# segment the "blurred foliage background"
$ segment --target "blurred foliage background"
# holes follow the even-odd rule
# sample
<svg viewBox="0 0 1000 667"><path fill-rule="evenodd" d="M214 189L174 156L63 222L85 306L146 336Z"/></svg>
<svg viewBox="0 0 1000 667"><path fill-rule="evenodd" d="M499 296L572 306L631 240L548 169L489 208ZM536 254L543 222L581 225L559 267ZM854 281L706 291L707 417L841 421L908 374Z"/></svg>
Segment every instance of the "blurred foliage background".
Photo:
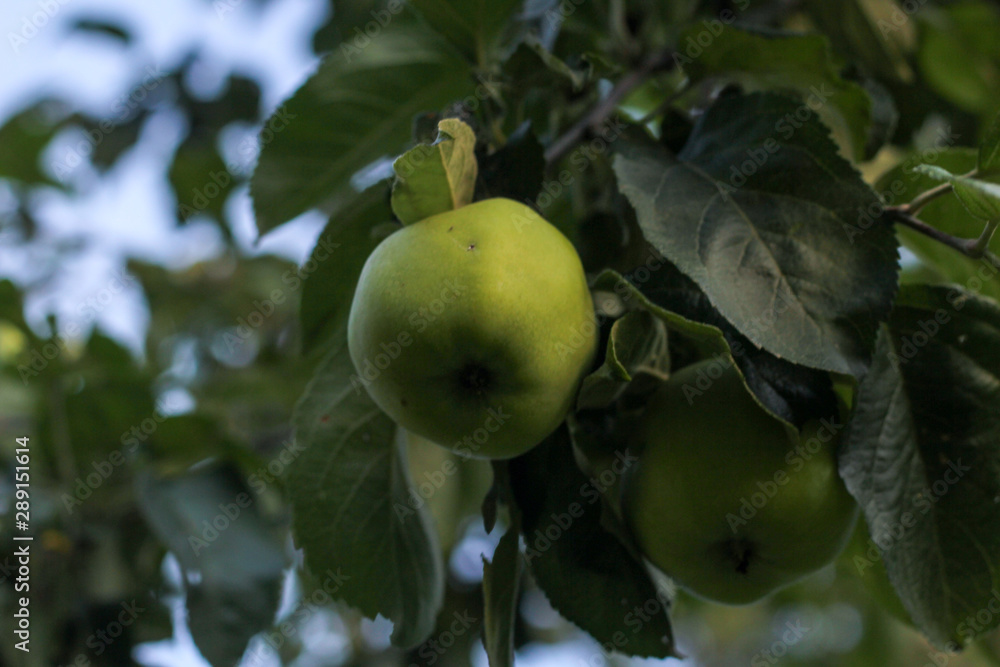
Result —
<svg viewBox="0 0 1000 667"><path fill-rule="evenodd" d="M292 408L315 367L316 358L302 354L296 311L302 285L313 269L305 261L325 219L311 212L261 242L254 239L246 184L258 151L257 132L280 100L302 82L319 57L353 36L384 3L374 0L191 0L159 9L97 0L54 0L5 4L0 133L0 603L3 611L0 663L7 665L411 665L486 665L479 642L481 559L497 542L484 531L477 510L491 478L487 464L467 463L429 500L451 568L437 641L405 654L388 646L389 623L367 620L334 602L337 573L305 580L289 536L282 473L297 453L289 425ZM681 596L674 613L677 636L690 665L896 666L1000 664L995 638L970 655L944 656L870 600L848 555L841 562L757 606L730 609ZM893 33L884 53L859 52L854 11L888 12L893 2L763 3L748 18L770 28L825 29L838 52L883 70L902 112L891 145L866 166L872 176L943 127L972 140L980 118L995 108L1000 81L1000 12L989 2L920 2L922 20ZM609 654L556 615L540 592L528 584L521 600L517 631L519 665L620 665L643 662ZM17 652L9 629L15 596L14 452L17 437L31 438L32 653ZM589 0L567 16L558 42L566 53L602 49L605 37L592 31L592 17L621 5L630 30L657 31L671 15L712 14L740 2ZM452 454L424 443L411 443L413 476L418 483ZM538 128L561 126L547 100L525 100ZM569 120L589 103L565 84L560 107ZM519 76L548 76L522 51L510 68ZM656 91L639 90L628 102L640 109ZM543 12L559 3L530 0L525 11Z"/></svg>

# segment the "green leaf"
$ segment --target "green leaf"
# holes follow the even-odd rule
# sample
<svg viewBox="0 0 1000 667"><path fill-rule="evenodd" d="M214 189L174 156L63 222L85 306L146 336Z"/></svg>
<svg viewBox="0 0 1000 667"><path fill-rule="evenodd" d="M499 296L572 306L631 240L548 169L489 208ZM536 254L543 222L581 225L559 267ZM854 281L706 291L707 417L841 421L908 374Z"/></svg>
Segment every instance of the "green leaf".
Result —
<svg viewBox="0 0 1000 667"><path fill-rule="evenodd" d="M99 510L103 504L114 505L119 501L122 485L132 485L132 466L125 461L149 436L149 426L163 420L153 399L149 372L138 367L130 352L116 341L95 330L88 341L83 355L74 363L67 351L66 340L60 336L32 345L33 356L41 357L40 350L55 350L59 353L44 358L51 361L39 371L26 372L37 366L24 352L25 378L28 382L51 383L53 396L40 405L40 436L45 442L55 443L65 439L67 450L55 447L42 451L41 456L51 457L51 464L82 478L98 469L114 471L92 490L87 487L69 489L60 496L62 503L72 514L77 508ZM85 387L86 391L73 391L69 378Z"/></svg>
<svg viewBox="0 0 1000 667"><path fill-rule="evenodd" d="M323 61L314 75L266 122L260 136L262 151L250 184L258 228L262 234L314 207L327 205L348 190L351 175L382 157L399 154L409 139L413 116L421 112L438 109L471 91L466 65L427 31L411 26L401 14L363 49L334 52Z"/></svg>
<svg viewBox="0 0 1000 667"><path fill-rule="evenodd" d="M394 161L393 166L396 177L392 190L392 210L403 224L411 224L437 214L459 208L472 202L478 170L475 152L476 136L468 125L457 119L446 119L438 122L438 138L433 144L421 144L408 151Z"/></svg>
<svg viewBox="0 0 1000 667"><path fill-rule="evenodd" d="M856 412L845 433L840 452L841 476L861 505L892 582L913 621L936 645L965 644L1000 624L1000 615L992 614L986 621L979 612L991 605L1000 579L1000 305L958 288L912 285L902 288L889 327L880 334L878 352L869 373L860 384Z"/></svg>
<svg viewBox="0 0 1000 667"><path fill-rule="evenodd" d="M900 115L894 98L891 92L876 80L865 76L860 82L871 99L872 109L872 121L870 125L868 138L863 156L864 162L874 159L881 149L891 141L897 130Z"/></svg>
<svg viewBox="0 0 1000 667"><path fill-rule="evenodd" d="M954 193L965 207L970 214L983 221L993 221L1000 220L1000 185L964 176L957 176L942 167L934 165L918 165L913 171L929 176L934 179L951 183Z"/></svg>
<svg viewBox="0 0 1000 667"><path fill-rule="evenodd" d="M538 584L558 612L602 643L625 655L658 658L677 657L667 608L669 604L644 567L632 557L628 549L602 527L601 483L590 480L577 468L566 429L562 427L540 445L510 463L511 482L516 503L523 516L522 530L527 545L526 558Z"/></svg>
<svg viewBox="0 0 1000 667"><path fill-rule="evenodd" d="M916 41L916 26L895 0L841 0L835 3L827 0L807 0L805 4L806 10L839 51L859 60L880 77L897 79L908 82L913 79L913 72L907 61L907 54L912 51Z"/></svg>
<svg viewBox="0 0 1000 667"><path fill-rule="evenodd" d="M218 221L224 221L224 205L235 184L235 179L229 171L226 164L213 145L209 141L191 140L181 144L175 155L169 171L169 178L177 200L177 216L180 221L185 222L196 215L207 215Z"/></svg>
<svg viewBox="0 0 1000 667"><path fill-rule="evenodd" d="M724 25L708 46L702 48L698 40L707 30L703 24L696 24L682 35L680 44L687 46L677 58L694 84L710 78L739 82L748 92L766 90L790 93L800 97L804 102L788 112L793 114L814 111L852 151L856 158L863 157L872 118L871 101L862 86L841 77L833 61L827 40L821 35L763 34Z"/></svg>
<svg viewBox="0 0 1000 667"><path fill-rule="evenodd" d="M996 36L1000 31L1000 13L992 3L978 2L961 2L947 7L929 7L916 14L920 30L920 45L917 54L923 76L930 88L960 108L974 113L991 114L996 111L996 91L1000 83L1000 50L997 46Z"/></svg>
<svg viewBox="0 0 1000 667"><path fill-rule="evenodd" d="M525 94L528 88L541 88L550 90L554 88L563 88L575 93L581 91L590 78L590 68L586 67L578 69L570 66L543 46L536 38L530 36L517 47L503 65L503 70L506 75L512 78L515 84L510 94L517 96Z"/></svg>
<svg viewBox="0 0 1000 667"><path fill-rule="evenodd" d="M60 128L58 125L45 122L47 102L41 102L31 107L26 108L7 120L0 129L0 146L4 147L0 154L0 177L18 180L28 185L43 184L56 184L47 174L42 171L39 164L42 152ZM77 164L58 160L53 166L57 177L72 170ZM73 153L73 158L82 159L77 154Z"/></svg>
<svg viewBox="0 0 1000 667"><path fill-rule="evenodd" d="M346 329L346 324L357 281L364 263L382 238L375 226L392 219L385 183L379 183L364 191L342 211L332 216L317 242L308 261L293 274L287 274L289 287L293 290L302 284L300 318L304 352L310 352L321 347Z"/></svg>
<svg viewBox="0 0 1000 667"><path fill-rule="evenodd" d="M15 284L6 277L0 280L0 318L9 320L22 329L30 332L23 314L23 297L21 292Z"/></svg>
<svg viewBox="0 0 1000 667"><path fill-rule="evenodd" d="M483 642L488 658L489 667L514 667L514 631L521 572L523 564L519 548L519 531L512 526L501 538L495 550L492 563L483 558L484 566L483 586L484 608Z"/></svg>
<svg viewBox="0 0 1000 667"><path fill-rule="evenodd" d="M669 360L667 345L667 330L662 320L655 317L647 310L636 310L628 313L613 324L607 344L605 360L601 367L583 379L577 402L577 409L598 409L610 406L622 393L636 372L646 370L661 373L667 371L662 365Z"/></svg>
<svg viewBox="0 0 1000 667"><path fill-rule="evenodd" d="M946 169L938 165L924 164L914 166L913 171L917 173L925 175L939 181L944 181L951 182L956 176Z"/></svg>
<svg viewBox="0 0 1000 667"><path fill-rule="evenodd" d="M90 152L90 161L99 170L106 171L116 163L119 158L137 144L148 114L144 109L140 109L125 120L114 121L81 115L75 115L71 120L92 138L99 137ZM72 158L68 154L61 166L68 169Z"/></svg>
<svg viewBox="0 0 1000 667"><path fill-rule="evenodd" d="M213 666L231 665L237 662L254 634L271 626L278 605L283 571L286 566L283 542L262 520L253 497L232 470L216 466L177 477L157 477L147 474L137 480L138 503L152 529L175 556L185 574L187 598L188 624L193 638L200 651ZM201 575L197 584L190 582L193 574Z"/></svg>
<svg viewBox="0 0 1000 667"><path fill-rule="evenodd" d="M977 167L979 173L985 175L1000 170L1000 112L994 118L979 146L978 163Z"/></svg>
<svg viewBox="0 0 1000 667"><path fill-rule="evenodd" d="M407 648L418 645L432 633L443 596L444 572L436 536L424 507L414 510L409 501L412 490L400 439L395 437L396 425L375 406L361 384L350 380L355 371L344 341L323 362L298 405L293 419L296 443L305 450L289 468L287 487L294 514L293 526L297 545L304 550L307 567L314 573L337 572L344 576L338 596L370 618L380 614L393 622L392 643Z"/></svg>
<svg viewBox="0 0 1000 667"><path fill-rule="evenodd" d="M181 97L181 105L194 120L193 133L200 133L212 128L211 132L215 132L233 122L242 121L255 124L261 120L260 115L261 89L257 80L240 74L230 74L224 84L224 91L221 95L209 100L194 99L188 96ZM244 146L240 145L240 153L244 153ZM236 159L246 159L247 155L243 155Z"/></svg>
<svg viewBox="0 0 1000 667"><path fill-rule="evenodd" d="M188 413L164 418L160 414L155 415L158 424L155 432L148 438L144 451L145 458L159 473L178 474L207 459L224 460L243 464L246 469L255 470L262 462L251 450L234 441L226 435L216 419L206 414Z"/></svg>
<svg viewBox="0 0 1000 667"><path fill-rule="evenodd" d="M888 315L897 282L897 246L892 227L878 220L867 224L858 213L878 204L876 196L849 164L838 156L825 128L812 116L793 127L787 117L799 108L794 101L773 94L724 95L703 115L678 159L658 147L620 141L613 165L622 191L636 210L645 239L702 289L715 308L754 344L792 362L819 369L860 376L865 372L878 326Z"/></svg>
<svg viewBox="0 0 1000 667"><path fill-rule="evenodd" d="M664 308L649 299L638 286L615 271L605 270L593 280L592 287L595 292L606 291L618 295L629 309L645 309L664 322L671 332L676 332L689 339L704 356L711 356L719 354L729 354L729 347L721 331L714 326L691 320Z"/></svg>
<svg viewBox="0 0 1000 667"><path fill-rule="evenodd" d="M522 0L409 0L432 28L449 40L471 64L485 66L494 60L501 36L511 16Z"/></svg>
<svg viewBox="0 0 1000 667"><path fill-rule="evenodd" d="M317 53L334 50L339 44L341 50L361 47L372 39L366 31L373 35L398 17L404 6L401 0L329 0L333 11L327 21L313 36L313 50Z"/></svg>
<svg viewBox="0 0 1000 667"><path fill-rule="evenodd" d="M1000 221L1000 185L976 179L963 177L956 177L952 182L955 194L972 216L984 221Z"/></svg>
<svg viewBox="0 0 1000 667"><path fill-rule="evenodd" d="M108 21L98 18L84 18L82 17L77 19L69 26L69 30L76 32L88 33L94 35L107 37L119 42L123 45L129 45L132 41L132 35L130 31L119 23L112 21Z"/></svg>
<svg viewBox="0 0 1000 667"><path fill-rule="evenodd" d="M671 336L678 334L694 347L692 360L713 357L728 363L730 359L736 362L747 384L760 402L779 418L800 427L809 421L837 415L837 401L834 395L829 373L795 364L756 346L723 317L694 282L665 260L657 259L645 263L629 274L628 281L621 277L609 281L608 287L628 303L634 300L667 323ZM606 280L603 274L597 281L603 288Z"/></svg>
<svg viewBox="0 0 1000 667"><path fill-rule="evenodd" d="M901 241L927 265L939 274L940 282L957 283L967 289L1000 300L1000 283L988 262L971 258L926 236L898 225L897 232ZM883 194L887 204L897 205L908 202L921 193L937 185L937 181L913 166L918 162L933 158L933 165L950 173L966 173L976 166L977 156L976 151L966 148L936 150L925 155L917 154L908 156L899 165L882 176L876 184L876 189ZM919 216L921 220L942 231L960 238L976 238L983 232L983 223L970 215L958 197L942 196L933 200L920 210Z"/></svg>

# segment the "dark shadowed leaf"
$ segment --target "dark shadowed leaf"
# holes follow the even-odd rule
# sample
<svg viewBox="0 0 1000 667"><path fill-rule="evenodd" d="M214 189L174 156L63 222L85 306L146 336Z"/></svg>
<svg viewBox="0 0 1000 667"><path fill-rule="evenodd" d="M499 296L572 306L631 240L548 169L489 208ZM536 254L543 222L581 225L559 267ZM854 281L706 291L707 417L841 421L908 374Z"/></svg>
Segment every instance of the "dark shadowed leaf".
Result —
<svg viewBox="0 0 1000 667"><path fill-rule="evenodd" d="M921 72L930 88L960 108L974 113L987 114L995 113L997 104L996 91L1000 81L1000 52L995 37L1000 31L1000 11L993 2L969 1L952 4L946 7L933 7L927 12L920 11L914 16L919 23L920 42L917 54Z"/></svg>
<svg viewBox="0 0 1000 667"><path fill-rule="evenodd" d="M235 179L228 169L226 164L211 143L197 140L184 141L178 149L170 168L170 182L177 200L177 217L183 223L194 217L204 215L219 221L225 220L224 213L225 203L234 186Z"/></svg>
<svg viewBox="0 0 1000 667"><path fill-rule="evenodd" d="M393 621L392 643L402 647L416 647L432 633L442 603L444 575L439 547L425 508L413 509L409 501L411 488L401 440L396 438L396 425L376 407L361 384L351 382L355 370L343 341L324 361L298 404L294 418L296 442L305 450L289 469L287 487L293 508L296 543L305 551L306 566L318 576L331 571L344 575L337 595L372 619L379 614Z"/></svg>
<svg viewBox="0 0 1000 667"><path fill-rule="evenodd" d="M558 612L602 643L608 643L624 655L663 658L676 655L666 600L642 564L633 558L629 550L602 526L602 487L585 476L576 465L566 429L562 427L540 445L510 463L511 486L523 521L522 529L527 547L526 559L538 584Z"/></svg>
<svg viewBox="0 0 1000 667"><path fill-rule="evenodd" d="M906 81L912 81L913 72L907 61L907 54L913 50L916 42L916 25L895 0L841 0L835 3L824 0L807 0L805 5L808 12L841 53L857 58L874 73L882 77L891 77Z"/></svg>
<svg viewBox="0 0 1000 667"><path fill-rule="evenodd" d="M503 65L504 72L517 82L520 88L534 87L546 89L564 88L576 93L581 90L590 76L589 68L573 68L546 49L537 40L529 38L517 47ZM523 94L524 90L515 90L513 94Z"/></svg>
<svg viewBox="0 0 1000 667"><path fill-rule="evenodd" d="M626 308L647 310L664 322L670 331L678 333L691 340L703 355L710 356L729 353L729 348L723 335L717 327L685 318L660 306L648 298L640 288L645 282L638 281L635 276L623 276L615 271L605 270L592 281L592 289L613 292L623 301ZM656 272L651 272L651 277Z"/></svg>
<svg viewBox="0 0 1000 667"><path fill-rule="evenodd" d="M956 288L910 285L901 291L889 325L879 336L878 352L869 373L860 385L856 412L845 435L840 455L841 476L861 505L892 582L912 620L936 645L963 645L1000 624L1000 616L990 613L987 621L980 612L991 605L1000 582L1000 376L1000 307L993 301Z"/></svg>
<svg viewBox="0 0 1000 667"><path fill-rule="evenodd" d="M645 239L702 289L715 308L751 342L793 362L820 369L861 376L866 369L879 322L887 317L897 283L897 247L892 227L878 219L867 225L858 210L879 205L876 196L850 165L838 156L826 130L813 115L793 126L787 118L799 108L793 100L770 94L727 95L719 99L700 120L685 148L676 158L660 147L620 141L614 165L620 188L636 210Z"/></svg>
<svg viewBox="0 0 1000 667"><path fill-rule="evenodd" d="M53 457L53 464L63 468L75 463L75 474L83 478L101 467L116 472L94 488L91 505L97 506L104 501L114 505L123 485L132 485L131 466L125 464L126 455L132 453L148 436L150 425L156 426L155 418L164 419L156 410L148 371L139 367L128 350L114 339L95 331L87 342L85 355L75 363L68 352L64 337L59 337L37 345L36 349L57 350L48 364L37 371L25 372L23 376L26 382L63 388L64 396L44 402L40 417L42 439L51 443L66 437L66 450L53 449L43 450L39 454ZM71 512L92 494L84 487L87 493L75 492L63 494L61 503ZM72 376L87 387L87 391L69 391L67 369L72 369ZM38 368L24 353L27 369Z"/></svg>
<svg viewBox="0 0 1000 667"><path fill-rule="evenodd" d="M188 625L196 645L213 667L236 665L252 636L272 624L278 606L281 580L286 561L281 539L264 523L255 504L256 500L231 469L214 467L176 477L157 477L147 474L136 480L139 504L153 530L178 560L186 579Z"/></svg>
<svg viewBox="0 0 1000 667"><path fill-rule="evenodd" d="M136 145L146 118L145 112L138 112L126 120L110 125L107 120L84 119L84 128L91 137L101 138L94 146L90 157L93 164L100 169L108 170L128 150Z"/></svg>
<svg viewBox="0 0 1000 667"><path fill-rule="evenodd" d="M391 0L393 11L388 10L389 0L328 0L327 4L333 9L329 20L313 35L313 50L318 53L334 50L344 45L357 48L354 44L362 44L370 38L365 32L366 27L374 33L375 26L384 27L402 11L402 0ZM369 26L373 21L375 25Z"/></svg>
<svg viewBox="0 0 1000 667"><path fill-rule="evenodd" d="M375 233L376 226L392 219L386 183L379 183L364 191L347 207L333 216L320 236L308 261L295 272L287 274L287 282L292 290L302 286L300 313L304 351L309 352L329 341L339 332L346 331L346 323L358 277L368 256L378 244L381 237Z"/></svg>
<svg viewBox="0 0 1000 667"><path fill-rule="evenodd" d="M980 144L978 158L978 169L981 174L989 174L1000 170L1000 114L997 114L987 131Z"/></svg>
<svg viewBox="0 0 1000 667"><path fill-rule="evenodd" d="M663 321L655 317L648 310L636 310L628 313L613 324L607 344L604 363L596 371L585 377L579 393L577 409L598 409L608 407L620 396L636 372L643 371L664 373L669 369L663 366L670 361L667 346L667 329Z"/></svg>
<svg viewBox="0 0 1000 667"><path fill-rule="evenodd" d="M739 367L748 386L762 404L778 417L800 427L810 420L828 418L837 414L837 404L829 374L826 372L794 364L754 345L720 314L696 284L664 260L661 266L645 280L636 284L643 289L642 294L660 311L669 312L668 326L690 339L703 341L699 347L701 356L731 356ZM695 331L686 331L672 323L687 322L701 327L704 332L700 337Z"/></svg>
<svg viewBox="0 0 1000 667"><path fill-rule="evenodd" d="M514 663L514 629L520 586L520 578L523 564L519 548L519 531L512 526L501 538L495 550L492 562L483 557L484 567L483 584L484 610L483 643L487 653L490 667L512 667Z"/></svg>
<svg viewBox="0 0 1000 667"><path fill-rule="evenodd" d="M866 76L860 82L871 99L872 105L872 120L863 156L864 160L872 160L886 144L891 141L898 127L899 113L896 103L891 93L875 79Z"/></svg>
<svg viewBox="0 0 1000 667"><path fill-rule="evenodd" d="M449 40L463 55L470 62L484 67L491 61L509 19L522 0L411 0L412 4L432 28Z"/></svg>
<svg viewBox="0 0 1000 667"><path fill-rule="evenodd" d="M265 124L261 134L262 152L250 184L258 228L262 234L309 209L327 204L348 188L351 175L379 158L399 154L409 140L413 118L419 112L436 111L455 99L463 97L473 88L461 59L426 30L415 29L403 13L365 47L354 52L334 52L323 61L314 75Z"/></svg>
<svg viewBox="0 0 1000 667"><path fill-rule="evenodd" d="M682 48L677 60L683 64L684 70L694 81L716 78L739 83L748 91L769 90L801 96L804 111L813 110L833 130L839 142L850 147L855 158L863 156L872 117L871 101L862 86L841 77L831 55L827 39L820 34L798 35L783 33L767 34L749 31L730 26L721 26L718 33L699 55L700 41L707 29L704 24L696 24L681 37Z"/></svg>
<svg viewBox="0 0 1000 667"><path fill-rule="evenodd" d="M81 18L73 22L69 29L73 31L110 38L125 45L129 44L132 40L131 33L124 27L117 23L96 18Z"/></svg>
<svg viewBox="0 0 1000 667"><path fill-rule="evenodd" d="M0 177L15 179L28 185L56 183L41 168L39 163L42 151L60 128L59 126L46 120L46 103L42 102L26 109L9 118L0 129L0 144L3 148L0 152ZM77 165L63 165L58 160L52 165L55 176L60 177Z"/></svg>

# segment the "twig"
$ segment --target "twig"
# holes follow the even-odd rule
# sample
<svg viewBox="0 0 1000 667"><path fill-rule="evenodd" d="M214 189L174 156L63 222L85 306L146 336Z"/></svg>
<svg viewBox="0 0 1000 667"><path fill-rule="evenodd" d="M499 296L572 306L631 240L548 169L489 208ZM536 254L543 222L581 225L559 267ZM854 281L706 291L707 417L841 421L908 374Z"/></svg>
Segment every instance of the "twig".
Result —
<svg viewBox="0 0 1000 667"><path fill-rule="evenodd" d="M958 251L971 258L978 259L983 259L988 262L994 267L1000 269L1000 257L985 249L996 226L996 223L990 223L982 236L976 239L969 239L957 237L937 229L920 220L909 213L902 205L898 207L886 207L885 212L890 219Z"/></svg>
<svg viewBox="0 0 1000 667"><path fill-rule="evenodd" d="M545 152L546 165L556 162L572 149L574 145L590 132L599 127L614 111L622 100L633 90L642 84L654 73L671 68L674 63L674 51L668 50L647 58L638 68L629 72L617 82L605 98L600 101L584 116L553 142Z"/></svg>
<svg viewBox="0 0 1000 667"><path fill-rule="evenodd" d="M655 108L636 121L636 125L646 125L654 118L666 112L669 107L680 97L688 91L687 79L676 90L667 97Z"/></svg>
<svg viewBox="0 0 1000 667"><path fill-rule="evenodd" d="M952 191L954 186L950 183L943 183L926 191L917 196L907 204L901 206L898 208L911 215L916 215L929 203L935 199ZM961 178L970 178L975 177L978 173L978 169L974 169L965 174L961 175Z"/></svg>
<svg viewBox="0 0 1000 667"><path fill-rule="evenodd" d="M986 253L990 242L998 226L998 222L992 220L987 222L985 227L979 238L975 240L974 244L970 251L972 256L977 258Z"/></svg>
<svg viewBox="0 0 1000 667"><path fill-rule="evenodd" d="M916 215L920 210L934 199L952 191L953 187L951 183L943 183L935 187L922 193L916 197L910 202L899 207L902 210L911 215Z"/></svg>

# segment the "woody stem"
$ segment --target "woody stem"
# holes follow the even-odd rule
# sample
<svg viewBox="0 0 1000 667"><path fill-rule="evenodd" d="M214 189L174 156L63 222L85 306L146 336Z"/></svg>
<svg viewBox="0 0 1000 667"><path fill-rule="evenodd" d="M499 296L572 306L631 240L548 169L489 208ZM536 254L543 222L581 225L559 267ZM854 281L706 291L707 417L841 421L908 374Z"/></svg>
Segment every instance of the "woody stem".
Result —
<svg viewBox="0 0 1000 667"><path fill-rule="evenodd" d="M615 110L620 102L633 90L641 85L655 73L671 69L674 64L674 52L669 49L647 58L637 69L631 71L616 83L606 97L601 100L586 114L575 123L562 135L555 139L545 152L545 159L547 166L557 162L563 157L581 140L596 130Z"/></svg>

